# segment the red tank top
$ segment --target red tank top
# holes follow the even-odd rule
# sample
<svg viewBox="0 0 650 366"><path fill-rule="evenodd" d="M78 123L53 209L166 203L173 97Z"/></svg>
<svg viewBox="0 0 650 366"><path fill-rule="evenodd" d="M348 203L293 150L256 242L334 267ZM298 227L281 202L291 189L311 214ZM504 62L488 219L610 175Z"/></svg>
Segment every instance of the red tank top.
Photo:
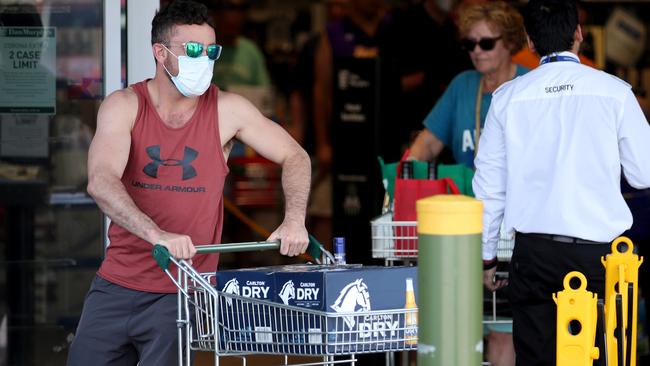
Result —
<svg viewBox="0 0 650 366"><path fill-rule="evenodd" d="M228 170L220 141L217 108L218 89L213 85L200 97L194 114L182 128L172 128L164 124L154 107L147 89L147 80L131 86L138 96L138 112L131 134L131 147L128 161L121 181L137 206L164 231L189 235L195 245L220 243L223 220L223 187ZM159 293L176 293L176 287L157 265L151 255L152 245L134 235L115 223L111 223L108 232L110 241L105 258L98 272L100 276L119 285L136 290ZM193 266L200 272L215 272L218 261L218 254L198 255L193 258ZM176 276L176 267L172 265L172 274Z"/></svg>

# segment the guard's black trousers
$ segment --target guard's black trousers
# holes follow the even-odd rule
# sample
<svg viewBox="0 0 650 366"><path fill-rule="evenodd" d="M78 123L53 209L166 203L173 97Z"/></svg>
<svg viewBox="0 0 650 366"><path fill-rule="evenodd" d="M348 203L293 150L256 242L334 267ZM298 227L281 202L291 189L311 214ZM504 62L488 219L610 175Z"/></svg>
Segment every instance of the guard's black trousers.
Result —
<svg viewBox="0 0 650 366"><path fill-rule="evenodd" d="M572 271L578 271L584 274L587 279L587 290L598 294L599 299L603 299L605 283L605 270L600 258L611 252L611 244L582 244L558 242L550 239L527 234L517 233L510 267L508 293L513 315L513 335L517 366L556 366L556 322L557 308L552 298L552 294L564 289L563 282L565 275Z"/></svg>

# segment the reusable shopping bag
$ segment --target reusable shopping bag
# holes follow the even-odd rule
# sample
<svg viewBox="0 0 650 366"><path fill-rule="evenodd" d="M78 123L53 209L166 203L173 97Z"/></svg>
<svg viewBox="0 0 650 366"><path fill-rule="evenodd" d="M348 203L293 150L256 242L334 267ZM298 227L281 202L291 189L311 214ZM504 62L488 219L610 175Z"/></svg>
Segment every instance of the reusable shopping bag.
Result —
<svg viewBox="0 0 650 366"><path fill-rule="evenodd" d="M472 181L475 171L463 164L438 164L437 175L438 179L445 178L451 178L460 190L461 194L473 197L474 193L472 187Z"/></svg>
<svg viewBox="0 0 650 366"><path fill-rule="evenodd" d="M459 190L454 182L451 178L444 178L435 180L425 179L400 179L403 160L398 165L397 177L395 180L395 192L393 214L393 222L416 221L416 201L419 199L440 194L460 194ZM398 256L411 256L418 251L417 241L406 237L401 237L402 233L398 232L401 226L397 225L394 227L395 233L395 254Z"/></svg>
<svg viewBox="0 0 650 366"><path fill-rule="evenodd" d="M400 162L389 163L385 163L381 156L377 156L381 168L382 174L382 180L383 186L389 196L390 202L392 204L394 197L395 180L398 175L397 172L398 166ZM415 179L426 179L428 171L428 162L424 161L413 161L413 170ZM408 157L408 151L404 153ZM401 160L405 160L404 156Z"/></svg>
<svg viewBox="0 0 650 366"><path fill-rule="evenodd" d="M403 165L405 160L408 155L408 150L398 164L395 181L393 213L394 213L394 221L416 221L416 201L422 198L439 194L460 194L458 187L451 178L445 178L433 180L429 179L405 179L401 178Z"/></svg>

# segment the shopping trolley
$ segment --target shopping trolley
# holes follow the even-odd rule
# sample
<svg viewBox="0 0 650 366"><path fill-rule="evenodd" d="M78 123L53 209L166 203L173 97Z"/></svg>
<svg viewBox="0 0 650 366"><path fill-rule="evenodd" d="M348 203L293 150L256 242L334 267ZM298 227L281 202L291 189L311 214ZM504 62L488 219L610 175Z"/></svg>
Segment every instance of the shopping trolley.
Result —
<svg viewBox="0 0 650 366"><path fill-rule="evenodd" d="M371 227L372 257L378 259L384 259L386 266L391 266L397 261L408 263L416 261L418 256L418 244L417 221L393 221L392 212L389 211L370 221ZM497 257L500 262L510 262L514 246L514 234L505 233L503 223L500 229L500 235L497 247ZM500 301L497 297L496 292L492 292L490 302L491 307L489 316L483 319L483 323L487 325L500 324L512 324L512 319L502 319L499 315L497 308ZM497 276L507 276L507 272L497 272Z"/></svg>
<svg viewBox="0 0 650 366"><path fill-rule="evenodd" d="M418 244L417 221L393 221L391 212L387 212L377 217L371 221L372 257L378 259L385 259L386 265L390 265L395 261L406 261L418 259ZM500 237L497 246L497 257L500 262L509 262L511 258L514 247L514 234L510 234L506 233L502 224L500 232Z"/></svg>
<svg viewBox="0 0 650 366"><path fill-rule="evenodd" d="M175 260L164 246L156 245L153 250L153 257L178 288L178 311L177 315L179 358L179 365L190 365L190 351L214 352L215 365L219 366L220 356L240 356L245 364L247 354L284 355L284 365L288 365L290 355L318 357L319 361L292 365L313 365L356 364L356 354L388 352L417 349L417 340L408 336L406 317L411 317L417 312L417 308L333 313L285 305L281 303L244 297L236 294L219 291L214 287L216 273L198 273L187 260ZM280 241L197 246L197 255L209 253L279 249ZM361 323L364 319L387 318L394 319L399 326L392 332L385 332L384 336L368 338L364 329L352 329L342 324ZM169 270L170 262L180 268L175 279ZM328 259L333 257L318 244L310 240L310 246L318 245Z"/></svg>

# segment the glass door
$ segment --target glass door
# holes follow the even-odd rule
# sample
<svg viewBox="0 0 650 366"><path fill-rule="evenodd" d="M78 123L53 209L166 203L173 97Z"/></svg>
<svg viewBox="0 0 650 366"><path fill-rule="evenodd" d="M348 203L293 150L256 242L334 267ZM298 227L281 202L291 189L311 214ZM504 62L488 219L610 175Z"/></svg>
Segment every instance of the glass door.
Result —
<svg viewBox="0 0 650 366"><path fill-rule="evenodd" d="M0 5L0 365L64 365L89 284L101 261L103 250L101 213L85 191L87 180L86 166L88 147L95 130L97 109L107 92L125 86L126 72L124 39L126 23L126 0L1 0Z"/></svg>

